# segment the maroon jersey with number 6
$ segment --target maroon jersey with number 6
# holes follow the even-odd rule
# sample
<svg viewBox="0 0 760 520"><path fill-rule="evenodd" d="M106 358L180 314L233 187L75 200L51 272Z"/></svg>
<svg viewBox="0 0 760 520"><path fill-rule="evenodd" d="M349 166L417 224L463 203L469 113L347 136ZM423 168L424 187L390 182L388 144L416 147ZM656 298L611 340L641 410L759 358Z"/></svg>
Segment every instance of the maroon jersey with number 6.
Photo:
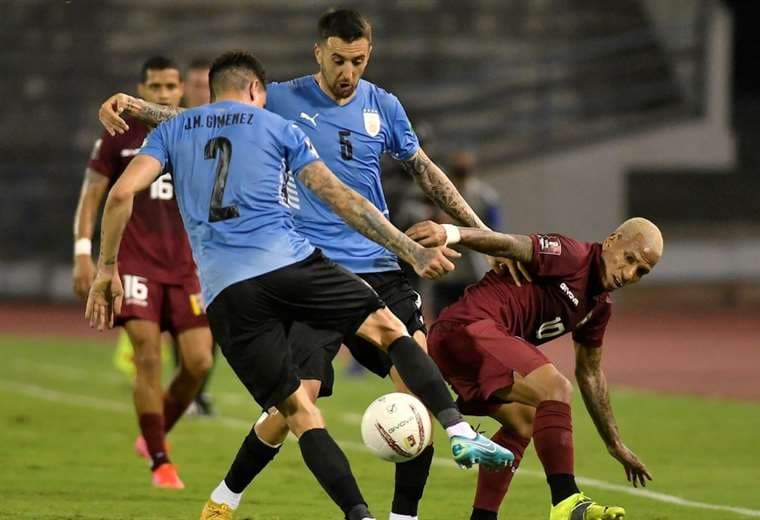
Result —
<svg viewBox="0 0 760 520"><path fill-rule="evenodd" d="M505 332L517 336L534 345L539 345L568 332L572 332L574 340L586 346L595 347L601 346L606 326L611 314L611 301L601 282L601 244L581 242L561 235L551 234L547 235L532 235L533 249L532 261L526 266L534 276L534 282L519 287L514 284L509 273L488 272L480 282L469 287L458 301L443 310L436 323L445 321L467 324L490 318L502 327Z"/></svg>
<svg viewBox="0 0 760 520"><path fill-rule="evenodd" d="M163 173L150 187L135 196L132 215L126 227L119 251L118 259L120 272L138 275L159 283L181 285L196 277L196 270L188 240L174 195L174 187L169 173ZM149 132L147 127L133 118L127 118L129 130L123 134L114 136L104 133L95 145L87 167L109 178L112 186L131 160L137 154Z"/></svg>

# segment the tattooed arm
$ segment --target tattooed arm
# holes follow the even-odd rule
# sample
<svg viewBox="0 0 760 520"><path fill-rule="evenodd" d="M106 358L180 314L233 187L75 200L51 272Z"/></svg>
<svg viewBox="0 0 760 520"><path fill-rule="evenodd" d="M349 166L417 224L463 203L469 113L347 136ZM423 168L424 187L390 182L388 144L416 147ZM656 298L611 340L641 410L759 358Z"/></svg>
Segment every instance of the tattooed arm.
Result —
<svg viewBox="0 0 760 520"><path fill-rule="evenodd" d="M424 221L414 225L406 232L408 236L422 245L428 247L457 243L479 252L486 254L513 260L522 263L528 263L532 259L533 247L530 237L523 235L504 234L488 230L471 228L455 227L459 236L456 241L450 242L445 226L431 221Z"/></svg>
<svg viewBox="0 0 760 520"><path fill-rule="evenodd" d="M171 107L153 103L122 93L117 93L112 96L101 105L98 116L101 123L112 137L117 133L122 134L130 128L121 116L123 112L151 126L155 126L166 120L170 119L186 109L179 107Z"/></svg>
<svg viewBox="0 0 760 520"><path fill-rule="evenodd" d="M428 249L420 246L392 225L378 209L363 197L345 185L320 160L309 164L300 171L299 175L304 184L333 209L333 211L355 229L368 238L384 246L412 265L419 274L427 278L436 278L453 269L454 265L446 257L456 258L459 254L447 248L434 248Z"/></svg>
<svg viewBox="0 0 760 520"><path fill-rule="evenodd" d="M424 193L452 218L456 221L466 226L483 229L489 229L464 199L451 181L446 175L426 154L421 147L411 158L402 162L404 169L411 174Z"/></svg>
<svg viewBox="0 0 760 520"><path fill-rule="evenodd" d="M622 442L617 424L612 410L606 378L601 368L602 348L589 348L575 341L576 362L575 375L586 407L596 427L610 454L622 464L625 470L628 481L636 487L640 484L645 487L646 479L653 480L645 466L631 450Z"/></svg>

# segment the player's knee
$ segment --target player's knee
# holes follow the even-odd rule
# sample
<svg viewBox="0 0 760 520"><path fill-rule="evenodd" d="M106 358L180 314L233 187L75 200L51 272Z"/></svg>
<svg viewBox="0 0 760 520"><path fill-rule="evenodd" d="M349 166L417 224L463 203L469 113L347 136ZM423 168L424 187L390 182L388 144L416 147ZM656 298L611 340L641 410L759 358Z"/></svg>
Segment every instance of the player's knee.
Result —
<svg viewBox="0 0 760 520"><path fill-rule="evenodd" d="M406 328L402 322L386 307L376 311L377 318L377 329L381 346L386 348L397 339L403 335L407 334Z"/></svg>
<svg viewBox="0 0 760 520"><path fill-rule="evenodd" d="M192 377L199 379L204 378L211 368L213 361L212 357L210 353L199 353L192 356L188 356L183 362L184 367Z"/></svg>
<svg viewBox="0 0 760 520"><path fill-rule="evenodd" d="M147 344L144 344L139 346L135 346L134 361L136 367L138 371L161 371L161 352L159 346Z"/></svg>
<svg viewBox="0 0 760 520"><path fill-rule="evenodd" d="M548 400L558 401L570 404L572 400L573 387L571 382L564 376L557 371L556 374L550 379L545 398Z"/></svg>

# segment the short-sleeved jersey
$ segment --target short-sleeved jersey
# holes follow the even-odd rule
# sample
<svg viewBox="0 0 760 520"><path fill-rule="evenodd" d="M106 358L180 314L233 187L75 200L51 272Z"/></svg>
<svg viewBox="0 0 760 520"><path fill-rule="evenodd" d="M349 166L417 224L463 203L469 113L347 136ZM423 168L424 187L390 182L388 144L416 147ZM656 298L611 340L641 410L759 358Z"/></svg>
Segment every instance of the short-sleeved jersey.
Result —
<svg viewBox="0 0 760 520"><path fill-rule="evenodd" d="M297 124L311 140L325 163L343 182L368 200L388 217L388 210L381 185L380 172L380 161L382 154L389 153L399 160L409 159L418 149L419 144L406 113L396 97L364 79L359 82L355 96L346 105L340 106L321 90L314 76L306 76L282 83L268 84L267 109ZM393 253L355 231L314 194L301 183L297 183L298 199L293 201L297 230L335 262L356 273L380 272L399 269L397 258Z"/></svg>
<svg viewBox="0 0 760 520"><path fill-rule="evenodd" d="M296 126L273 113L253 106L231 101L224 101L191 109L160 125L151 133L140 152L172 166L179 207L199 270L204 300L207 305L225 288L237 282L258 276L302 260L315 250L294 228L288 185L291 172L299 173L307 165L320 158L306 136Z"/></svg>
<svg viewBox="0 0 760 520"><path fill-rule="evenodd" d="M468 323L485 319L492 319L503 326L508 332L524 339L534 345L539 345L568 332L572 332L574 340L586 346L595 347L601 346L606 326L611 314L611 301L601 282L601 244L580 242L561 235L551 234L547 235L532 235L533 255L528 269L534 276L533 283L516 286L508 273L498 273L491 271L478 283L468 287L461 299L445 309L437 319Z"/></svg>
<svg viewBox="0 0 760 520"><path fill-rule="evenodd" d="M171 173L164 173L149 188L135 196L132 215L125 229L118 256L120 273L138 275L159 283L182 285L190 277L196 276L190 248L175 199ZM87 167L110 179L112 186L131 160L138 152L150 130L136 119L128 118L130 129L122 135L111 136L105 132L95 145Z"/></svg>

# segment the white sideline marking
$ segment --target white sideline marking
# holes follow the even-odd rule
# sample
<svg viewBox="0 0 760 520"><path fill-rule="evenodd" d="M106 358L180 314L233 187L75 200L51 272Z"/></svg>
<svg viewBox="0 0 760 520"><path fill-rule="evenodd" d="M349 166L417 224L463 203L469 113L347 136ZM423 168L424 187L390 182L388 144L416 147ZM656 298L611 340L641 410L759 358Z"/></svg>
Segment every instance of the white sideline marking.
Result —
<svg viewBox="0 0 760 520"><path fill-rule="evenodd" d="M125 403L85 395L66 392L30 384L5 381L0 381L0 388L12 393L21 394L47 401L119 413L132 413L133 407ZM750 517L760 517L760 510L725 505L705 503L657 492L614 484L595 479L579 476L577 480L579 484L589 487L613 491L657 501L691 508L707 510L722 511ZM215 420L225 427L247 431L251 428L252 422L236 418L219 416ZM338 440L340 445L353 451L368 451L362 443L354 441ZM434 465L456 468L455 462L435 456ZM522 474L543 480L545 476L543 472L525 469L518 471ZM293 436L289 436L287 440L295 440Z"/></svg>

